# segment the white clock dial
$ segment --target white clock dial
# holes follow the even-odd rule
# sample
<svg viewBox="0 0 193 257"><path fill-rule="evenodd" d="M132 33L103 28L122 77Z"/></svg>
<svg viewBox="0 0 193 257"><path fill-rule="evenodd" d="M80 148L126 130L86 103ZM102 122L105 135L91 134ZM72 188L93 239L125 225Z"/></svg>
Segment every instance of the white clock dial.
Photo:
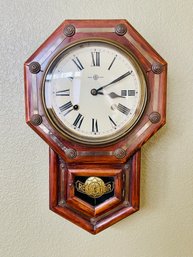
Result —
<svg viewBox="0 0 193 257"><path fill-rule="evenodd" d="M51 63L46 73L43 93L45 106L48 115L54 126L63 134L67 137L79 142L91 144L102 144L112 142L130 130L139 118L144 108L146 100L146 85L143 73L134 58L127 52L121 48L111 43L94 41L87 41L78 43L61 52Z"/></svg>

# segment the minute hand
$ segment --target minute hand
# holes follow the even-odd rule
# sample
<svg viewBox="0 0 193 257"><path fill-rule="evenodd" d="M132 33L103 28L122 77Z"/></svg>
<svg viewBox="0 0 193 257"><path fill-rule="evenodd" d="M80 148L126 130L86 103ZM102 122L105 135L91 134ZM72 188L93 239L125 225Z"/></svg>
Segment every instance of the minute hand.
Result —
<svg viewBox="0 0 193 257"><path fill-rule="evenodd" d="M128 76L133 72L131 71L129 71L127 72L116 79L106 85L105 85L101 87L96 90L97 92L105 88L110 85L115 83L123 79Z"/></svg>

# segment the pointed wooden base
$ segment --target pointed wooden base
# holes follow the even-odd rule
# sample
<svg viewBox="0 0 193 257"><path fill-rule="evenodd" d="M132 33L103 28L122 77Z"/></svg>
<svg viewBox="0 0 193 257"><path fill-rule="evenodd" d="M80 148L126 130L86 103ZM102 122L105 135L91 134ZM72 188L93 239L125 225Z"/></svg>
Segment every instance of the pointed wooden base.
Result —
<svg viewBox="0 0 193 257"><path fill-rule="evenodd" d="M55 152L50 147L50 209L61 216L86 230L92 234L96 234L124 218L135 212L139 209L140 181L140 150L135 153L125 164L100 164L96 163L88 164L68 164ZM75 187L74 178L77 176L113 177L115 185L114 192L114 196L108 199L102 203L96 206L93 206L87 202L86 202L75 195Z"/></svg>

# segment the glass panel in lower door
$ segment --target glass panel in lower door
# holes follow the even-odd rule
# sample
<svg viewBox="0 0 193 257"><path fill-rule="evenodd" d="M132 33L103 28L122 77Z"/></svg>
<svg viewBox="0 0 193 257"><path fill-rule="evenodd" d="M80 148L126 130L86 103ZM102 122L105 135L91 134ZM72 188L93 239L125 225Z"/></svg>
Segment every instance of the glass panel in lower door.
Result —
<svg viewBox="0 0 193 257"><path fill-rule="evenodd" d="M75 196L83 200L93 206L96 206L102 203L110 198L114 196L114 177L98 177L94 176L88 177L90 176L76 176L74 181L75 185Z"/></svg>

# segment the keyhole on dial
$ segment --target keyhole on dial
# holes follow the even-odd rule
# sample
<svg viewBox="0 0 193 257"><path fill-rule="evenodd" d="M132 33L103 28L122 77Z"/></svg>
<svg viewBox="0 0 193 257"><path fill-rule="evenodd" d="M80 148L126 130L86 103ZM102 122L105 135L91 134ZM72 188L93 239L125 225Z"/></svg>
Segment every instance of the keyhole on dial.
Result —
<svg viewBox="0 0 193 257"><path fill-rule="evenodd" d="M73 108L74 110L78 110L79 108L79 106L78 105L74 105Z"/></svg>

